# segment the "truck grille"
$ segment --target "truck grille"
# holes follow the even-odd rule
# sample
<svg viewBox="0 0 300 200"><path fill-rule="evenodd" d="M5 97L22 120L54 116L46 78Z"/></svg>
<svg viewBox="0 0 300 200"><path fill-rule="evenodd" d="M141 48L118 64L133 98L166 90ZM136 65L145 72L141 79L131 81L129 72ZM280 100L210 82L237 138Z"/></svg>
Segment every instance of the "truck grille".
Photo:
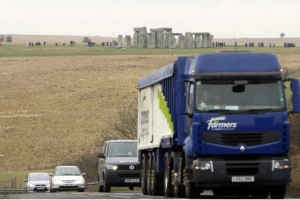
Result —
<svg viewBox="0 0 300 200"><path fill-rule="evenodd" d="M259 167L259 163L226 163L227 175L256 175L258 172Z"/></svg>
<svg viewBox="0 0 300 200"><path fill-rule="evenodd" d="M236 146L240 144L245 144L243 145L251 146L269 143L275 142L280 140L280 132L250 132L228 133L204 132L203 134L203 138L205 142L213 143L218 144L230 146Z"/></svg>

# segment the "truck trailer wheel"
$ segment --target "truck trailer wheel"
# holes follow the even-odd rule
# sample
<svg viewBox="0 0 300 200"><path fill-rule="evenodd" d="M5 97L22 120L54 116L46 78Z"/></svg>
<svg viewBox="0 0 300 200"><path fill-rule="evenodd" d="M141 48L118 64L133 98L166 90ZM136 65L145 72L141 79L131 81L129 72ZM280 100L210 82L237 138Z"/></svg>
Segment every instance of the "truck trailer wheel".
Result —
<svg viewBox="0 0 300 200"><path fill-rule="evenodd" d="M147 169L147 157L144 153L142 156L141 165L141 188L143 195L147 195L148 194L147 191L147 175L146 177L147 173L146 175Z"/></svg>
<svg viewBox="0 0 300 200"><path fill-rule="evenodd" d="M147 171L146 175L147 177L146 176L147 184L147 193L150 195L152 195L152 190L151 186L152 182L151 176L152 178L152 157L151 153L149 153L147 161L147 168L146 173Z"/></svg>
<svg viewBox="0 0 300 200"><path fill-rule="evenodd" d="M170 154L168 153L165 154L164 165L164 193L166 197L172 197L174 196L173 191L174 191L172 186L171 179L171 171L174 170L170 167L172 166L171 163Z"/></svg>
<svg viewBox="0 0 300 200"><path fill-rule="evenodd" d="M150 182L151 186L150 186L152 193L152 195L156 196L159 195L163 195L163 182L162 175L159 175L157 174L155 166L156 166L156 156L155 152L152 153L151 176L151 180Z"/></svg>

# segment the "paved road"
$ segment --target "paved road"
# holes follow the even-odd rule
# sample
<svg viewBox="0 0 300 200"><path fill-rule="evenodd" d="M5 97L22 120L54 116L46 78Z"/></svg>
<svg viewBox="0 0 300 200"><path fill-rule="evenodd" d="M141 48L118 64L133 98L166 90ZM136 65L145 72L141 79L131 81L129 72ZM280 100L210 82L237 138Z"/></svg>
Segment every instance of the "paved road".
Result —
<svg viewBox="0 0 300 200"><path fill-rule="evenodd" d="M82 193L78 192L67 192L45 193L25 193L19 194L9 195L3 198L22 199L155 199L165 199L165 197L161 196L155 196L144 195L143 196L141 192L135 192L129 191L127 192L114 192L108 193L90 192L86 192ZM200 198L213 198L212 193L210 192L205 192L203 196Z"/></svg>
<svg viewBox="0 0 300 200"><path fill-rule="evenodd" d="M15 199L165 199L165 197L161 196L155 196L144 195L143 196L141 192L135 192L130 191L126 192L113 192L109 193L87 192L82 193L78 192L67 192L45 193L31 193L27 194L27 193L18 194L3 196L0 193L0 199L4 197L4 198ZM215 198L212 193L211 191L204 191L201 196L200 199L213 199ZM286 197L285 199L291 199L290 197ZM167 198L170 199L175 199L173 198Z"/></svg>

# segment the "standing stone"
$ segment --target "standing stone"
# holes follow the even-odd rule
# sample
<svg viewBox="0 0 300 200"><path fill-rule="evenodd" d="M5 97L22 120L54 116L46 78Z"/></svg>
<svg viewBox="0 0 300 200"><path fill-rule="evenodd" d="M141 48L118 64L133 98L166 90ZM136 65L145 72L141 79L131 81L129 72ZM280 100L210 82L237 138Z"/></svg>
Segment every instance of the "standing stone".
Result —
<svg viewBox="0 0 300 200"><path fill-rule="evenodd" d="M204 48L208 48L209 46L209 33L207 33L203 35L203 41L204 39L203 46Z"/></svg>
<svg viewBox="0 0 300 200"><path fill-rule="evenodd" d="M124 39L124 47L128 48L131 47L131 36L130 35L126 35Z"/></svg>
<svg viewBox="0 0 300 200"><path fill-rule="evenodd" d="M133 46L136 47L143 48L147 47L147 31L146 27L141 27L139 28L134 28L135 34L134 32L133 41Z"/></svg>
<svg viewBox="0 0 300 200"><path fill-rule="evenodd" d="M152 31L150 32L152 33L148 33L147 36L147 47L150 48L156 48L156 33Z"/></svg>
<svg viewBox="0 0 300 200"><path fill-rule="evenodd" d="M214 37L211 33L209 36L209 43L208 47L213 47L213 41Z"/></svg>
<svg viewBox="0 0 300 200"><path fill-rule="evenodd" d="M123 36L122 35L118 35L118 47L123 47Z"/></svg>
<svg viewBox="0 0 300 200"><path fill-rule="evenodd" d="M172 34L174 33L168 32L166 34L166 48L176 48L176 40L174 35Z"/></svg>
<svg viewBox="0 0 300 200"><path fill-rule="evenodd" d="M138 45L138 35L139 33L138 32L134 32L133 39L132 47L133 45L133 47L137 47Z"/></svg>
<svg viewBox="0 0 300 200"><path fill-rule="evenodd" d="M163 31L159 31L159 33L157 30L157 48L165 48L165 33L164 35Z"/></svg>
<svg viewBox="0 0 300 200"><path fill-rule="evenodd" d="M195 48L195 42L193 36L194 35L190 32L186 32L185 35L186 48Z"/></svg>
<svg viewBox="0 0 300 200"><path fill-rule="evenodd" d="M183 35L179 35L178 42L178 48L185 48L185 37Z"/></svg>
<svg viewBox="0 0 300 200"><path fill-rule="evenodd" d="M201 48L201 34L197 33L195 33L195 44L196 48Z"/></svg>

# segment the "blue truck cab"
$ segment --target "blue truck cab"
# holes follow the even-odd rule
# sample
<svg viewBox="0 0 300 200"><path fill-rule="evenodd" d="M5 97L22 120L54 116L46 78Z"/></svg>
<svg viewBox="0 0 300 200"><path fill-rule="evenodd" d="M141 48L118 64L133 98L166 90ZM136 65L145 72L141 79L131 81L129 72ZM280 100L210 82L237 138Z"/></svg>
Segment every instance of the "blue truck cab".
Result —
<svg viewBox="0 0 300 200"><path fill-rule="evenodd" d="M138 86L139 91L138 104L138 148L141 165L141 180L142 190L144 194L197 198L203 190L210 189L217 195L236 195L242 198L267 198L270 194L271 198L284 198L285 190L290 181L290 164L289 153L290 143L288 114L300 111L299 82L296 78L291 80L293 110L288 112L284 83L280 63L275 55L264 53L236 52L223 52L190 57L186 56L178 57L177 61L160 69L153 73L139 79Z"/></svg>

